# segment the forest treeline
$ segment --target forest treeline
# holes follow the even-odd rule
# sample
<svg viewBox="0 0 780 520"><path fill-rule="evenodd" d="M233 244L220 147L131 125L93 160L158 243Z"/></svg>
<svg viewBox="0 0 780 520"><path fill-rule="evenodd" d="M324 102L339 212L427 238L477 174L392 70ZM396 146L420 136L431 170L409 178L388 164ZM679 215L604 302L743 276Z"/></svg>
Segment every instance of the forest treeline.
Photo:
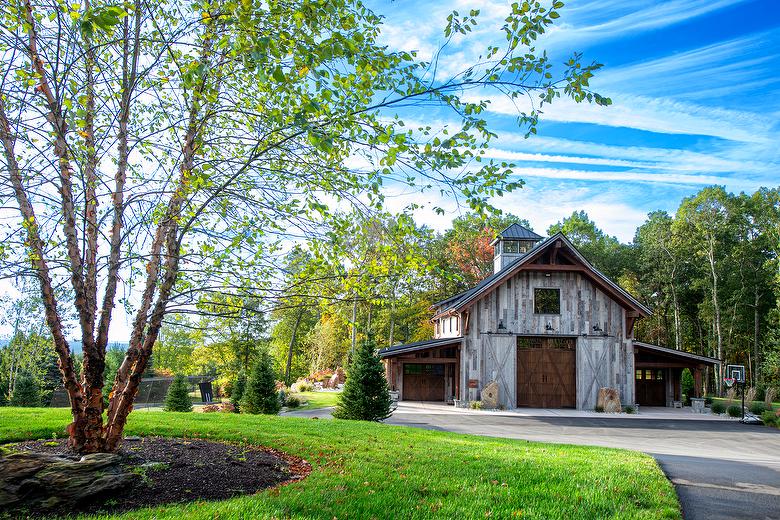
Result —
<svg viewBox="0 0 780 520"><path fill-rule="evenodd" d="M370 219L354 215L341 215L327 239L298 244L283 256L282 277L270 296L211 294L203 298L196 312L184 312L170 316L154 349L152 367L157 372L213 375L219 384L227 385L250 366L260 351L268 349L273 356L279 379L290 382L321 369L346 366L357 342L370 334L379 347L431 339L430 304L466 289L493 272L493 252L490 243L497 232L515 221L531 227L521 213L485 217L469 212L454 219L451 228L441 234L403 214ZM653 310L653 316L639 321L634 334L640 340L746 365L750 384L760 389L780 386L780 276L777 269L780 250L780 190L762 188L751 194L733 194L718 186L708 187L682 201L674 214L654 210L637 230L632 243L623 243L606 233L582 210L537 233L550 235L561 230L596 267ZM39 345L40 327L26 338L23 333L2 350L0 392L8 397L16 373L22 370L45 378L57 373L45 367L55 359L36 348L23 355L22 342ZM38 368L25 370L25 363Z"/></svg>

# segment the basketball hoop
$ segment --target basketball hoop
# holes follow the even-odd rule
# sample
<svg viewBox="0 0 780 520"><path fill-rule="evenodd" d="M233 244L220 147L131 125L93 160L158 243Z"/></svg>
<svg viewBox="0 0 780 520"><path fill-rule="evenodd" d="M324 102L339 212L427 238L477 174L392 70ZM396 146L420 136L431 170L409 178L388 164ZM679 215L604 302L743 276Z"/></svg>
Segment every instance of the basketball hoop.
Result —
<svg viewBox="0 0 780 520"><path fill-rule="evenodd" d="M724 382L728 388L731 388L734 384L736 380L735 378L731 377L726 377L725 379L724 377Z"/></svg>

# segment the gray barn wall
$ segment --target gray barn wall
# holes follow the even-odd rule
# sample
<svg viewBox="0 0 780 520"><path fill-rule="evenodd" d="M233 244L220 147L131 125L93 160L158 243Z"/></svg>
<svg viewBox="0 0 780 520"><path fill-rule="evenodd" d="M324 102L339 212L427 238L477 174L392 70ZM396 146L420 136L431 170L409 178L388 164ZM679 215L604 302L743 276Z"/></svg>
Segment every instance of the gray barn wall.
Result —
<svg viewBox="0 0 780 520"><path fill-rule="evenodd" d="M492 380L498 381L500 389L500 401L504 407L512 408L516 407L516 335L538 335L557 334L577 336L577 409L592 409L596 404L598 389L605 386L617 388L624 404L633 404L633 343L624 337L625 310L579 273L550 273L549 278L542 272L521 272L472 305L469 330L465 339L461 375L462 398L473 400L479 398L479 390ZM533 310L533 289L538 287L561 288L561 315L534 315ZM592 327L597 324L607 333L607 337L583 337L582 334L594 334ZM497 331L500 318L510 334L485 334ZM468 389L468 379L478 379L479 389ZM548 322L553 326L553 332L544 330Z"/></svg>

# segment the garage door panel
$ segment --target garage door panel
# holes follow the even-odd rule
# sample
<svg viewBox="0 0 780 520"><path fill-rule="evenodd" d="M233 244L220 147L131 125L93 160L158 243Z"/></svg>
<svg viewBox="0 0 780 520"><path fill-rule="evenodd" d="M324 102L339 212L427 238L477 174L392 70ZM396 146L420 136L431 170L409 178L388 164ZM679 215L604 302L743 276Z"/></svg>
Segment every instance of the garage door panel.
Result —
<svg viewBox="0 0 780 520"><path fill-rule="evenodd" d="M576 377L575 373L576 359L576 351L572 340L571 348L561 348L560 342L553 344L541 344L542 348L518 348L517 401L518 406L549 408L576 407Z"/></svg>
<svg viewBox="0 0 780 520"><path fill-rule="evenodd" d="M403 397L404 400L420 401L445 401L445 376L444 364L404 364Z"/></svg>

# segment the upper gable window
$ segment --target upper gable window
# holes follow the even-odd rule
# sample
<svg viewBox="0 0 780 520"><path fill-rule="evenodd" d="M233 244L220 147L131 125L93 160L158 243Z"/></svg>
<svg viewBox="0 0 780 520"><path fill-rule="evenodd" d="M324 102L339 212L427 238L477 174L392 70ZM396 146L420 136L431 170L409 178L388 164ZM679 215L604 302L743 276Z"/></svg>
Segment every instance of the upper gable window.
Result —
<svg viewBox="0 0 780 520"><path fill-rule="evenodd" d="M560 289L556 288L534 288L534 314L560 314Z"/></svg>
<svg viewBox="0 0 780 520"><path fill-rule="evenodd" d="M503 251L506 253L518 253L519 251L519 243L516 241L507 241L505 242L504 243L504 247Z"/></svg>

